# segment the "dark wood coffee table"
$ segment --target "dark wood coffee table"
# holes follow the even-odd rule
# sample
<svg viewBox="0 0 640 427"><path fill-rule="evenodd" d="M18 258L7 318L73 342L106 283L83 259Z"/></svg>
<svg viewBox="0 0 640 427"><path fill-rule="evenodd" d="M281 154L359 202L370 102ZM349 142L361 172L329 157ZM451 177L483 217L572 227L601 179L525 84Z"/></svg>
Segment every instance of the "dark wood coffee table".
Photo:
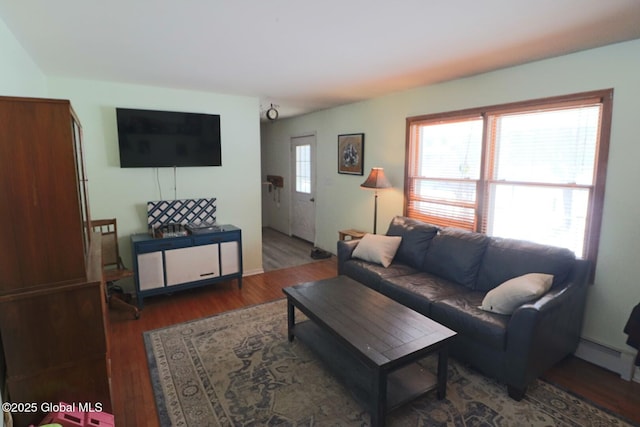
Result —
<svg viewBox="0 0 640 427"><path fill-rule="evenodd" d="M353 394L370 412L372 426L384 426L387 412L400 406L433 389L437 389L437 397L442 400L446 394L448 344L457 333L440 324L345 276L339 276L330 279L307 283L283 289L288 301L288 338L291 342L296 336L322 358L342 382L351 390ZM414 362L436 352L438 353L438 364L437 377L426 371ZM295 323L295 307L311 319Z"/></svg>

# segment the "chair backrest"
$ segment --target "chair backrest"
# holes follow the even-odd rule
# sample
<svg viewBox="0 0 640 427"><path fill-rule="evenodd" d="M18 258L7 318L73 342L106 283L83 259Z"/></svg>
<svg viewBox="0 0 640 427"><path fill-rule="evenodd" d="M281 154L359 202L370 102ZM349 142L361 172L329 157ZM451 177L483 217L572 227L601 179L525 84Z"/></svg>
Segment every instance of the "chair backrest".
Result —
<svg viewBox="0 0 640 427"><path fill-rule="evenodd" d="M93 230L102 234L102 251L103 267L108 268L120 268L120 259L118 246L117 223L115 218L111 219L91 220L91 227Z"/></svg>

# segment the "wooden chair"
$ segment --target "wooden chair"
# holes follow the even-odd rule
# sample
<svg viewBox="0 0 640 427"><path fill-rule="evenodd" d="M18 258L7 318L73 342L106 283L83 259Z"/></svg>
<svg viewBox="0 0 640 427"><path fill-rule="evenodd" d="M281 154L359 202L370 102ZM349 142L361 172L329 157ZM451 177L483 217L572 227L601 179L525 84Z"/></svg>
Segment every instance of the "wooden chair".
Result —
<svg viewBox="0 0 640 427"><path fill-rule="evenodd" d="M140 315L137 306L130 303L125 299L130 298L130 294L125 294L121 288L115 284L117 281L134 276L134 272L126 268L120 256L118 246L117 223L115 218L111 219L91 220L91 229L102 234L102 249L103 271L107 292L107 299L110 308L122 308L132 312L137 320Z"/></svg>

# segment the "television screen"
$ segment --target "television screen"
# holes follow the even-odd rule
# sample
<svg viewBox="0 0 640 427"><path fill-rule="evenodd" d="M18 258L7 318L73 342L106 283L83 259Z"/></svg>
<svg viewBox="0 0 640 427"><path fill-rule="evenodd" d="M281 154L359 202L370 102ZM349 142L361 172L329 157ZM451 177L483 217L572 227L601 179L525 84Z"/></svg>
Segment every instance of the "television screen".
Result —
<svg viewBox="0 0 640 427"><path fill-rule="evenodd" d="M147 167L221 166L221 149L220 116L207 114L116 108L120 162L121 168Z"/></svg>

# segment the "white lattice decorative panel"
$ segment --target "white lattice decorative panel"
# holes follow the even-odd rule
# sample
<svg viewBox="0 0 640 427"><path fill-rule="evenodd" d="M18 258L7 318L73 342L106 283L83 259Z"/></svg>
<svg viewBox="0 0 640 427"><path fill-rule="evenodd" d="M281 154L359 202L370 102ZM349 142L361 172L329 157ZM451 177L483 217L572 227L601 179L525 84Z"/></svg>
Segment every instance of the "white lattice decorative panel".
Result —
<svg viewBox="0 0 640 427"><path fill-rule="evenodd" d="M147 202L147 211L148 227L155 229L165 224L214 224L216 221L216 198L210 198L206 199L190 199L158 201L151 201Z"/></svg>

